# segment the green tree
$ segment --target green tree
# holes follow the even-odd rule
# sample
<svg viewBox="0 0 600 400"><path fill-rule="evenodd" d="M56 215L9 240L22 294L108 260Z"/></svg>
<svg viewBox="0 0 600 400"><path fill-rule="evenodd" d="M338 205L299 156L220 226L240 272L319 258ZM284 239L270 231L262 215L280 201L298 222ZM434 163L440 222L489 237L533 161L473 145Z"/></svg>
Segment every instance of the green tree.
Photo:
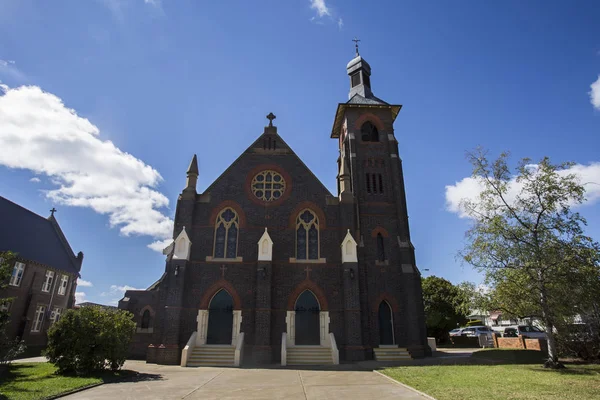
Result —
<svg viewBox="0 0 600 400"><path fill-rule="evenodd" d="M0 311L0 364L6 364L15 358L25 350L25 346L23 342L20 338L14 339L9 339L6 330L10 320L10 315L9 311ZM6 252L0 252L0 292L8 286L16 256L13 252L8 251ZM13 298L0 298L0 306L8 305L12 302Z"/></svg>
<svg viewBox="0 0 600 400"><path fill-rule="evenodd" d="M436 276L429 276L422 279L423 297L426 320L426 324L428 335L436 338L441 342L445 342L448 338L449 331L466 322L466 316L469 312L466 302L465 292L447 280Z"/></svg>
<svg viewBox="0 0 600 400"><path fill-rule="evenodd" d="M584 233L585 219L570 208L585 202L585 188L576 175L569 173L570 163L552 164L547 157L534 166L529 159L522 159L516 168L516 176L511 173L508 163L508 154L504 153L494 162L488 161L486 152L479 150L467 156L473 167L473 178L484 187L477 200L465 200L462 204L463 210L475 222L466 234L467 243L461 254L466 261L485 274L487 283L494 287L489 308L501 310L509 315L541 318L548 338L548 356L547 367L562 367L558 359L555 333L564 323L589 304L594 288L599 278L600 246Z"/></svg>
<svg viewBox="0 0 600 400"><path fill-rule="evenodd" d="M131 313L121 310L106 310L100 307L81 307L83 308L68 310L48 331L48 345L44 354L48 357L49 361L57 366L60 373L72 373L85 374L108 368L112 370L117 370L121 368L127 357L129 345L134 334L136 326Z"/></svg>

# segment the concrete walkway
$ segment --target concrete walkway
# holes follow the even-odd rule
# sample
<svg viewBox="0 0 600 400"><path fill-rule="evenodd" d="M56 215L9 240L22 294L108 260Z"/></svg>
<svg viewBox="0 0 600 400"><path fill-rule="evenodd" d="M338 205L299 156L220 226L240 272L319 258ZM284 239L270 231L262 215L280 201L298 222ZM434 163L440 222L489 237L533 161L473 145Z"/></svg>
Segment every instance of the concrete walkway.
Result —
<svg viewBox="0 0 600 400"><path fill-rule="evenodd" d="M213 367L185 368L174 366L161 366L138 361L127 361L124 368L140 372L140 376L129 382L106 384L65 397L63 399L129 399L225 399L229 400L240 399L284 399L288 400L327 399L361 400L376 399L405 399L424 400L424 397L371 371L321 370L212 368Z"/></svg>

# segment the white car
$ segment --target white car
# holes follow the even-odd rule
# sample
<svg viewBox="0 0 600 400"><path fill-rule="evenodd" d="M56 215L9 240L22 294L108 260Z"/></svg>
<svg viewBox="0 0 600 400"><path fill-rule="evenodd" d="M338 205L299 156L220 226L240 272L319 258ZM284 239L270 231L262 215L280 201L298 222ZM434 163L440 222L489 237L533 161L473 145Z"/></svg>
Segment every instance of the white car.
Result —
<svg viewBox="0 0 600 400"><path fill-rule="evenodd" d="M540 329L534 326L530 325L514 325L516 326L511 326L504 328L503 337L515 337L522 336L528 338L546 338L546 333Z"/></svg>
<svg viewBox="0 0 600 400"><path fill-rule="evenodd" d="M461 336L461 332L462 332L464 328L456 328L449 331L449 336Z"/></svg>

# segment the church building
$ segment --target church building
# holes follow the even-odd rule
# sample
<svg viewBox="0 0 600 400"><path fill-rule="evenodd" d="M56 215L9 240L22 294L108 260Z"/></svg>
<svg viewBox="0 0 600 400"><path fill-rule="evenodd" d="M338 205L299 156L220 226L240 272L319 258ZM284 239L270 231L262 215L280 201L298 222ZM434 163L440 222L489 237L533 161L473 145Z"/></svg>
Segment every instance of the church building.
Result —
<svg viewBox="0 0 600 400"><path fill-rule="evenodd" d="M410 238L403 172L393 125L401 109L374 96L370 83L371 67L359 54L357 48L355 57L347 65L350 86L349 101L337 105L331 135L339 145L337 194L330 193L279 135L272 112L263 133L202 193L197 192L198 162L195 154L187 171L187 182L177 201L172 244L164 250L167 257L164 274L148 290L128 290L118 307L132 311L138 326L131 350L133 355L152 363L191 366L213 365L306 364L318 365L374 359L387 360L422 357L431 354L427 345L420 275Z"/></svg>

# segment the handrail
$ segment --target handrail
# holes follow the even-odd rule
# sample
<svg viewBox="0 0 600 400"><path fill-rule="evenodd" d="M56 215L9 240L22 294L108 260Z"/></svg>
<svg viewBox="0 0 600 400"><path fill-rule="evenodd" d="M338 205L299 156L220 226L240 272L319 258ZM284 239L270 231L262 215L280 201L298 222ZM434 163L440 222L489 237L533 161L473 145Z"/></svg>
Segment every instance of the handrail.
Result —
<svg viewBox="0 0 600 400"><path fill-rule="evenodd" d="M244 336L244 332L240 332L238 335L235 349L234 354L234 366L239 367L241 364L243 356Z"/></svg>
<svg viewBox="0 0 600 400"><path fill-rule="evenodd" d="M333 332L329 332L331 345L332 360L334 365L338 365L339 363L339 351L336 342L335 337Z"/></svg>
<svg viewBox="0 0 600 400"><path fill-rule="evenodd" d="M282 366L286 366L287 360L287 333L283 331L282 335L281 348L281 364Z"/></svg>
<svg viewBox="0 0 600 400"><path fill-rule="evenodd" d="M183 349L182 351L181 364L182 367L186 367L189 359L192 353L196 343L197 331L194 331L190 337L186 345Z"/></svg>

